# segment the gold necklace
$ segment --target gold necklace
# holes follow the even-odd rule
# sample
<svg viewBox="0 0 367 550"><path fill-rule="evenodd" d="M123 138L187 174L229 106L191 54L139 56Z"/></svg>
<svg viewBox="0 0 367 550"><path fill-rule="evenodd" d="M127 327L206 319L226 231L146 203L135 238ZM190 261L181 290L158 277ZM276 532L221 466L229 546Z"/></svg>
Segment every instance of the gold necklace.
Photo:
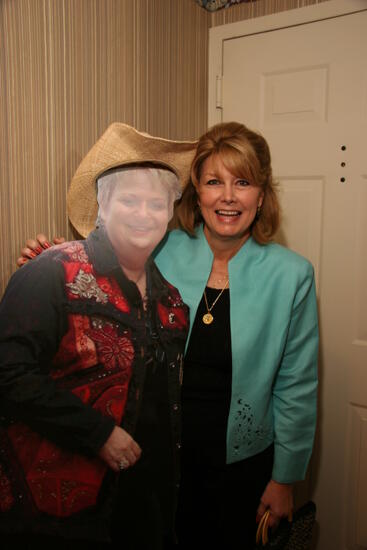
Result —
<svg viewBox="0 0 367 550"><path fill-rule="evenodd" d="M225 286L222 288L219 294L214 301L210 307L209 307L208 303L205 288L204 291L204 297L207 311L208 312L203 315L202 320L204 324L210 324L213 322L214 318L211 312L213 308L223 293L227 286L229 282L229 279L227 279Z"/></svg>

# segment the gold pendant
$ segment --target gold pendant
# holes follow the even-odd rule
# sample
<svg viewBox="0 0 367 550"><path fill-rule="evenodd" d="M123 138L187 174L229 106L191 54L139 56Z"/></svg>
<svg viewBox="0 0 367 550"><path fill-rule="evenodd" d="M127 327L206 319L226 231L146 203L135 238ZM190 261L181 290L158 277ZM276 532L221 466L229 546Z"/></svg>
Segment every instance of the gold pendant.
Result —
<svg viewBox="0 0 367 550"><path fill-rule="evenodd" d="M206 324L210 324L212 323L214 318L210 312L207 312L207 313L203 315L202 319L205 325Z"/></svg>

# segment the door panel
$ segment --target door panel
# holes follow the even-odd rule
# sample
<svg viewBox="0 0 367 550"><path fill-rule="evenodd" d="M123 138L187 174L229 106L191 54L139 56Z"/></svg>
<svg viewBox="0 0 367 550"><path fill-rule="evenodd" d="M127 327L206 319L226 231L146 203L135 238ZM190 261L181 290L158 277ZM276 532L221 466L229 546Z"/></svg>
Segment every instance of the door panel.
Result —
<svg viewBox="0 0 367 550"><path fill-rule="evenodd" d="M319 281L320 252L322 228L323 192L324 182L322 178L297 177L297 178L278 177L279 191L279 195L282 206L282 221L280 229L277 234L275 240L281 244L289 248L310 259L315 269L316 280Z"/></svg>

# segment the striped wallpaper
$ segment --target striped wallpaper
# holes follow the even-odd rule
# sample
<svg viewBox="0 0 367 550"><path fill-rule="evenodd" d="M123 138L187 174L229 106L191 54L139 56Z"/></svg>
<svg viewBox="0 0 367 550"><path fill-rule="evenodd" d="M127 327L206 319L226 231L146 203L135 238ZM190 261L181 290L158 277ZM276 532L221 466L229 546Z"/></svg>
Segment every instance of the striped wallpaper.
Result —
<svg viewBox="0 0 367 550"><path fill-rule="evenodd" d="M142 130L165 137L190 139L205 131L207 116L207 33L210 15L194 3L186 0L0 0L1 45L0 132L0 200L2 252L0 256L0 293L15 267L15 262L24 239L41 231L51 235L61 234L71 237L65 206L67 186L79 162L109 124L117 120L131 124Z"/></svg>

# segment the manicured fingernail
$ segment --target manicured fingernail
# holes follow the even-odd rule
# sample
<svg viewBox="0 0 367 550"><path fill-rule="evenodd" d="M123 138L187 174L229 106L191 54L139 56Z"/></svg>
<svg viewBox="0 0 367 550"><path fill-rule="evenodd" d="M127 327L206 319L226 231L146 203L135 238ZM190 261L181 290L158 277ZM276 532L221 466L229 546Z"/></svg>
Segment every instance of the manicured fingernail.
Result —
<svg viewBox="0 0 367 550"><path fill-rule="evenodd" d="M29 254L28 254L30 258L34 258L38 255L34 252L33 251L29 252Z"/></svg>
<svg viewBox="0 0 367 550"><path fill-rule="evenodd" d="M51 244L47 241L46 241L42 243L43 248L47 248L45 249L51 248Z"/></svg>
<svg viewBox="0 0 367 550"><path fill-rule="evenodd" d="M34 251L36 254L40 254L43 250L41 246L37 246L34 250Z"/></svg>

